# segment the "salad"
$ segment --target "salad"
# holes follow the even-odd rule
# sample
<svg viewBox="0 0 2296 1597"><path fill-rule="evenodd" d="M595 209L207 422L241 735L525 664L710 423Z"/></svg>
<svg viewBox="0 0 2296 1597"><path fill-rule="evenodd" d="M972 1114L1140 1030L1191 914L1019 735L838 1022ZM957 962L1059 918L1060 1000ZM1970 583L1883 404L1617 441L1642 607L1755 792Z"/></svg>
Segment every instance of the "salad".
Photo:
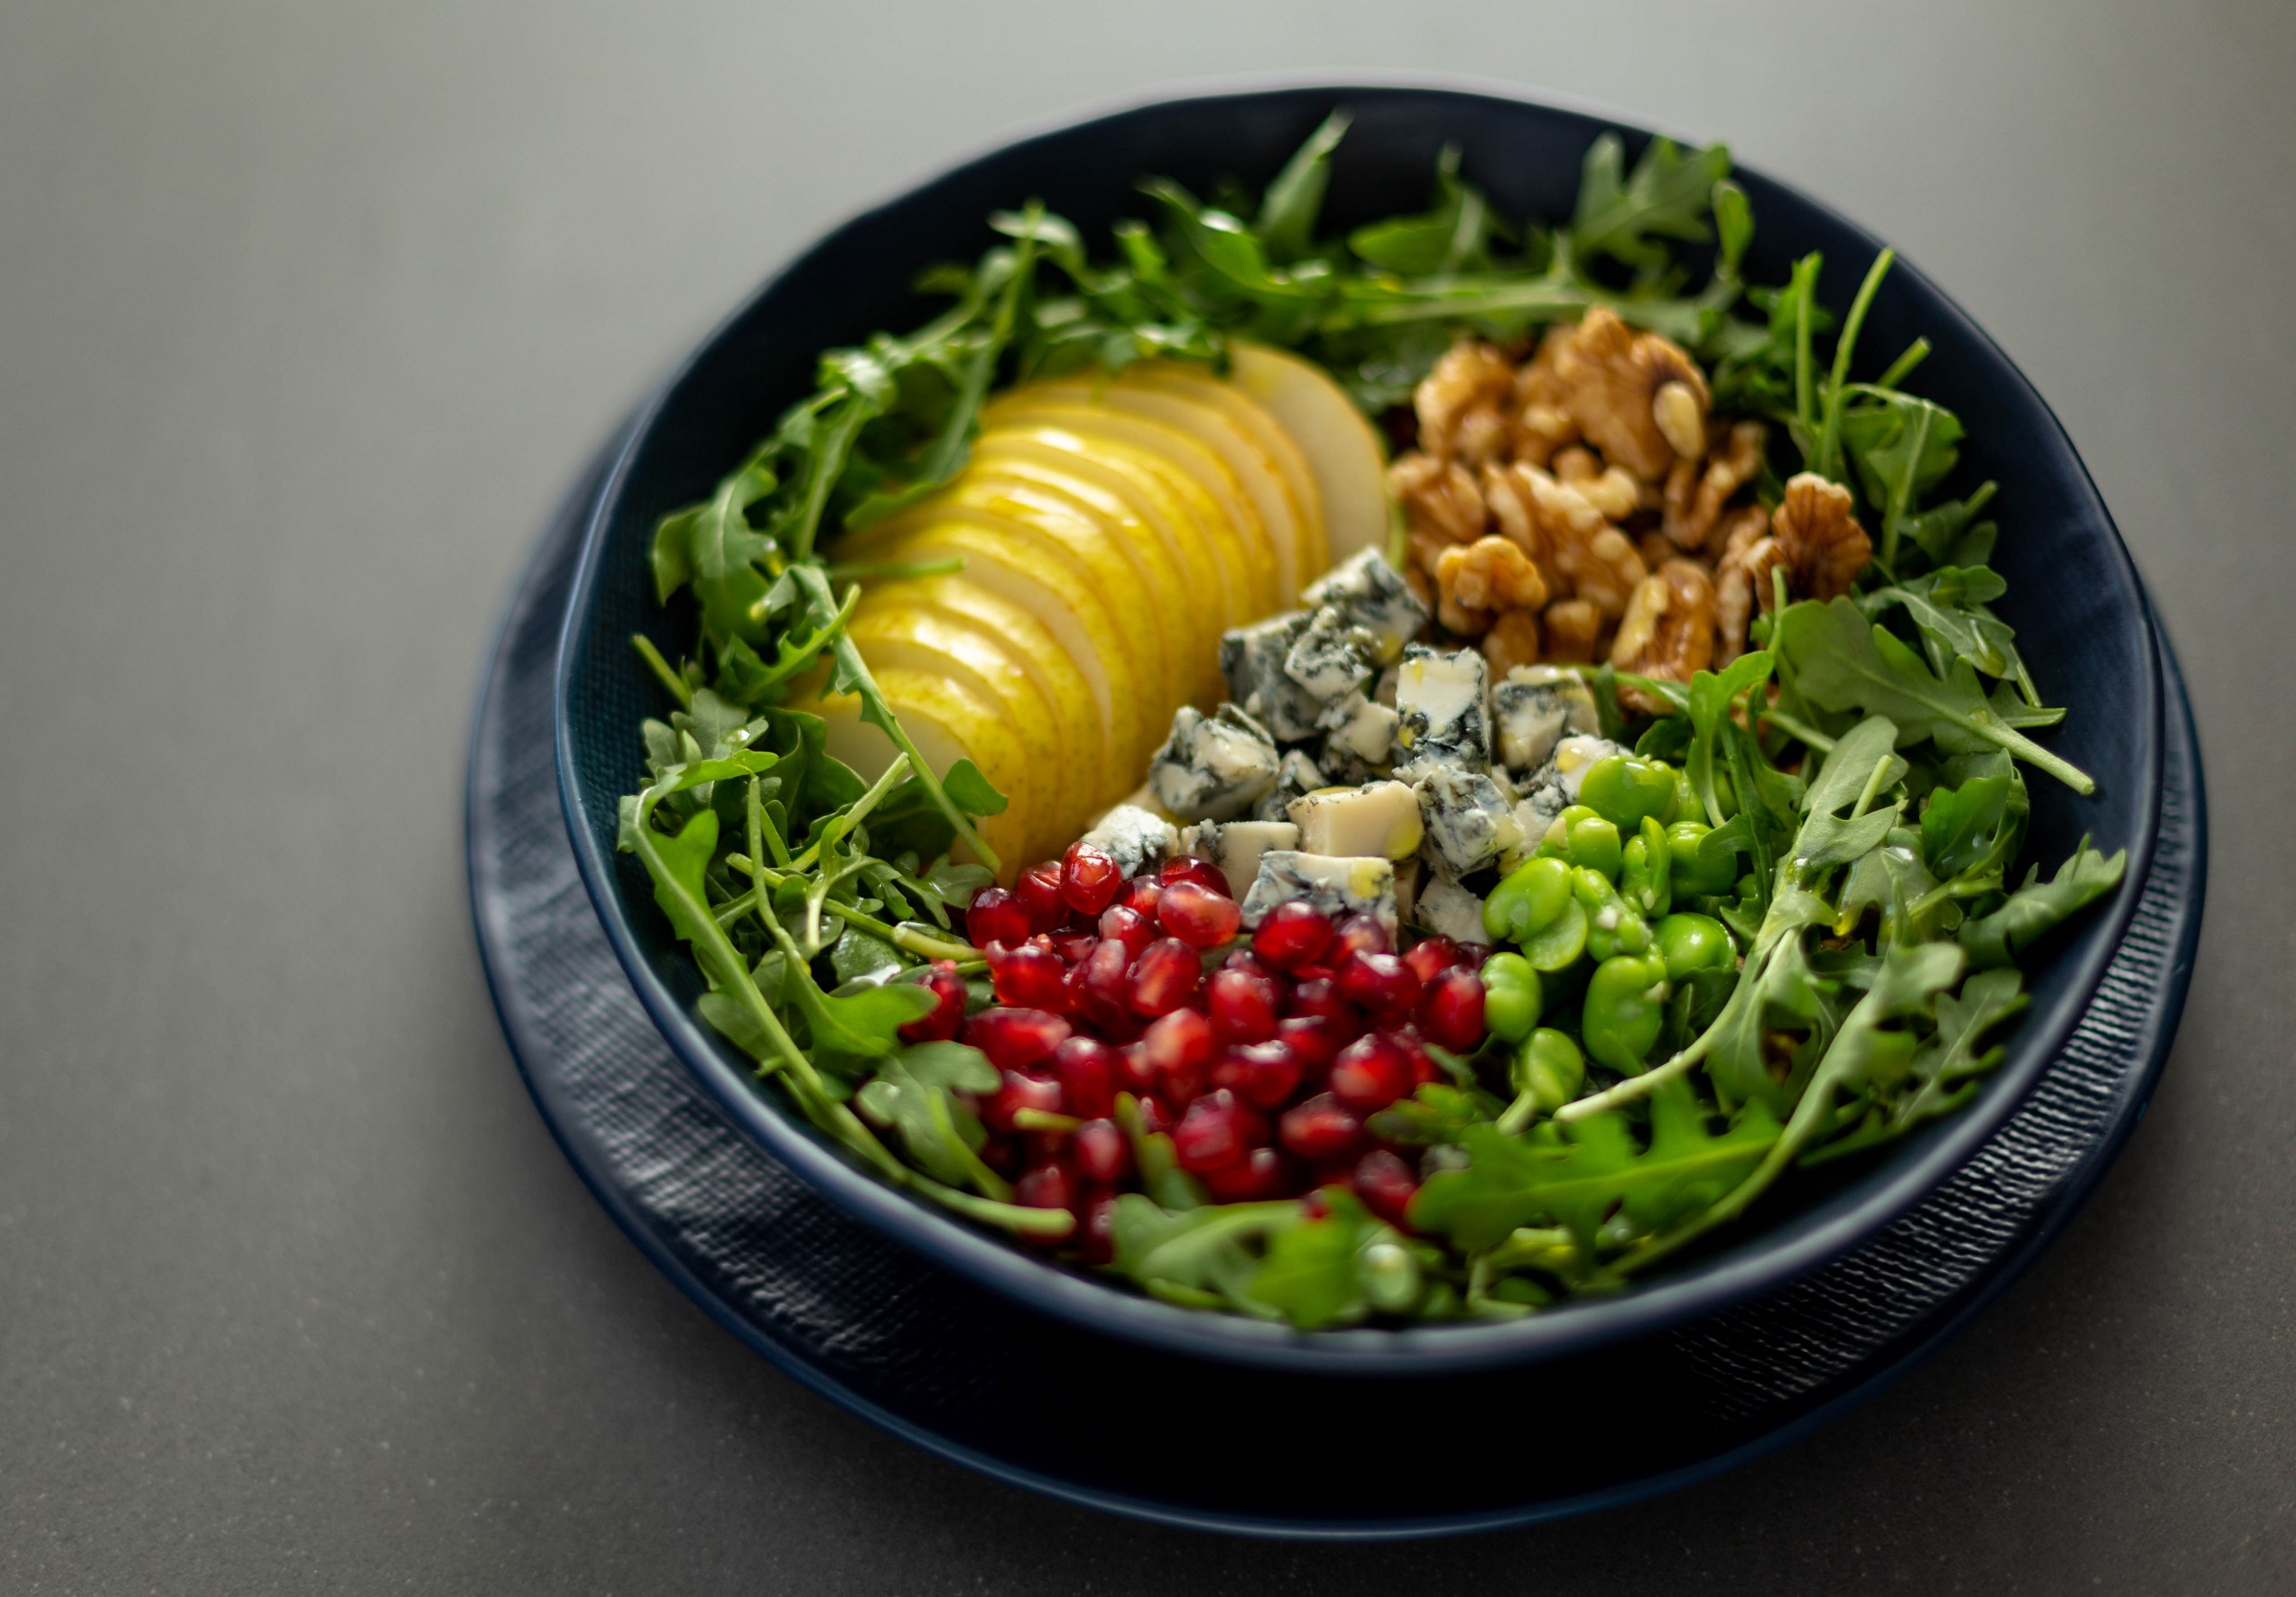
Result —
<svg viewBox="0 0 2296 1597"><path fill-rule="evenodd" d="M2022 858L2031 781L2094 785L2030 735L2060 721L1998 615L1991 484L1958 481L1959 420L1914 390L1924 340L1854 381L1885 251L1839 320L1818 301L1815 254L1773 285L1740 276L1755 222L1723 150L1595 141L1568 220L1503 217L1446 149L1426 210L1332 235L1318 222L1346 116L1335 112L1259 196L1151 180L1104 250L1039 204L988 217L996 246L917 281L949 306L915 331L823 354L818 383L704 499L660 520L650 557L673 650L635 637L666 703L642 728L650 781L623 801L620 834L707 984L697 1009L824 1136L883 1180L1064 1261L1176 1304L1322 1327L1514 1317L1624 1283L1748 1213L1806 1167L1865 1156L1970 1100L2023 1003L2020 956L2120 880L2127 860L2083 845L2048 872Z"/></svg>

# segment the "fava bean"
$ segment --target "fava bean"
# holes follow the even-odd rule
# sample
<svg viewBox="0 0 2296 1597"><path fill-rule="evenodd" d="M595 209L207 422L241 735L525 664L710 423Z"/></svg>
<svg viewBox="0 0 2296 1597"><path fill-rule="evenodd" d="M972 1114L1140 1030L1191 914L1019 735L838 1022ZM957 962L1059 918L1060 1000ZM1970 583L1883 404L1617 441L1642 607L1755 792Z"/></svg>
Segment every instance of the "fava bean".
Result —
<svg viewBox="0 0 2296 1597"><path fill-rule="evenodd" d="M1624 901L1647 918L1663 916L1671 906L1671 848L1666 832L1654 818L1645 817L1640 823L1639 834L1624 845L1620 890Z"/></svg>
<svg viewBox="0 0 2296 1597"><path fill-rule="evenodd" d="M1657 1041L1664 1024L1666 1001L1670 991L1664 961L1657 957L1622 954L1603 961L1595 970L1582 1004L1581 1035L1587 1053L1599 1061L1627 1076L1640 1075L1645 1068L1645 1057Z"/></svg>
<svg viewBox="0 0 2296 1597"><path fill-rule="evenodd" d="M1580 785L1579 803L1596 810L1623 832L1634 832L1645 817L1665 823L1677 809L1675 770L1665 763L1622 753L1599 760L1587 771Z"/></svg>
<svg viewBox="0 0 2296 1597"><path fill-rule="evenodd" d="M1531 1034L1543 1009L1543 991L1538 972L1523 955L1502 951L1486 960L1480 973L1484 988L1484 1017L1487 1030L1510 1042L1520 1042Z"/></svg>
<svg viewBox="0 0 2296 1597"><path fill-rule="evenodd" d="M1738 871L1735 852L1702 852L1702 847L1711 829L1697 821L1677 821L1667 829L1671 862L1670 883L1673 894L1682 898L1731 893Z"/></svg>
<svg viewBox="0 0 2296 1597"><path fill-rule="evenodd" d="M1667 915L1655 927L1656 948L1671 980L1680 981L1695 971L1733 969L1737 949L1723 924L1712 917L1689 912Z"/></svg>
<svg viewBox="0 0 2296 1597"><path fill-rule="evenodd" d="M1559 915L1546 926L1524 940L1522 946L1523 955L1535 969L1542 972L1561 971L1577 962L1586 949L1589 926L1586 913L1575 897Z"/></svg>
<svg viewBox="0 0 2296 1597"><path fill-rule="evenodd" d="M1552 922L1571 900L1568 865L1560 858L1545 857L1531 859L1500 881L1486 899L1483 914L1484 926L1494 942L1519 942Z"/></svg>
<svg viewBox="0 0 2296 1597"><path fill-rule="evenodd" d="M1620 896L1618 889L1601 873L1583 867L1575 867L1572 873L1573 895L1588 920L1586 950L1598 963L1622 954L1640 955L1650 949L1651 936L1648 921Z"/></svg>
<svg viewBox="0 0 2296 1597"><path fill-rule="evenodd" d="M1576 1098L1584 1083L1585 1062L1580 1050L1565 1032L1542 1027L1530 1034L1517 1051L1511 1069L1511 1080L1517 1093L1528 1095L1538 1111L1548 1114Z"/></svg>

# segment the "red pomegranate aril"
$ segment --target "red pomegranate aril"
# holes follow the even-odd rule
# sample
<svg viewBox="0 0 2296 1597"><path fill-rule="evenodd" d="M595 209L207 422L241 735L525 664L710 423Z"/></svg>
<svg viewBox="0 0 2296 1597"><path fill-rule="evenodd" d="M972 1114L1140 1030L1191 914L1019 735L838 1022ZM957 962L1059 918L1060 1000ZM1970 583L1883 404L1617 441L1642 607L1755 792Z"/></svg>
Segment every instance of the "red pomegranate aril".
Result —
<svg viewBox="0 0 2296 1597"><path fill-rule="evenodd" d="M1091 930L1062 930L1051 935L1047 941L1067 966L1082 964L1100 941Z"/></svg>
<svg viewBox="0 0 2296 1597"><path fill-rule="evenodd" d="M1052 948L1031 942L1015 946L992 944L985 953L997 1000L1006 1006L1057 1011L1066 1008L1065 981L1069 966Z"/></svg>
<svg viewBox="0 0 2296 1597"><path fill-rule="evenodd" d="M1064 857L1059 884L1061 895L1070 907L1085 915L1097 917L1114 902L1125 880L1115 859L1096 846L1080 841L1071 845Z"/></svg>
<svg viewBox="0 0 2296 1597"><path fill-rule="evenodd" d="M1064 1112L1064 1093L1059 1081L1015 1070L1005 1070L1000 1087L982 1106L982 1118L993 1130L1008 1133L1015 1130L1013 1117L1019 1110L1027 1109L1058 1114Z"/></svg>
<svg viewBox="0 0 2296 1597"><path fill-rule="evenodd" d="M992 886L982 889L973 898L966 914L966 933L975 945L984 949L994 943L1020 945L1036 930L1031 910L1014 892Z"/></svg>
<svg viewBox="0 0 2296 1597"><path fill-rule="evenodd" d="M1021 1140L1016 1137L993 1134L987 1136L978 1153L983 1163L996 1172L1008 1178L1016 1174L1021 1167Z"/></svg>
<svg viewBox="0 0 2296 1597"><path fill-rule="evenodd" d="M1181 1008L1198 989L1202 975L1202 962L1196 949L1176 938L1163 938L1153 943L1134 961L1128 1002L1135 1012L1151 1016L1161 1015Z"/></svg>
<svg viewBox="0 0 2296 1597"><path fill-rule="evenodd" d="M1061 1163L1038 1164L1025 1172L1014 1185L1014 1201L1024 1207L1052 1209L1071 1209L1078 1196L1075 1180Z"/></svg>
<svg viewBox="0 0 2296 1597"><path fill-rule="evenodd" d="M1232 1092L1225 1089L1204 1093L1188 1105L1173 1134L1177 1161L1184 1168L1199 1174L1240 1160L1266 1133L1265 1120Z"/></svg>
<svg viewBox="0 0 2296 1597"><path fill-rule="evenodd" d="M1121 941L1102 940L1081 965L1071 971L1075 1010L1103 1027L1124 1014L1130 991L1130 954Z"/></svg>
<svg viewBox="0 0 2296 1597"><path fill-rule="evenodd" d="M1303 1078L1319 1079L1325 1075L1337 1054L1359 1034L1354 1026L1329 1016L1308 1015L1288 1018L1279 1023L1276 1038L1290 1048L1299 1065Z"/></svg>
<svg viewBox="0 0 2296 1597"><path fill-rule="evenodd" d="M1288 1150L1314 1164L1327 1164L1352 1155L1361 1146L1364 1137L1361 1119L1330 1092L1314 1096L1284 1113L1279 1121L1279 1140Z"/></svg>
<svg viewBox="0 0 2296 1597"><path fill-rule="evenodd" d="M1343 965L1348 955L1357 951L1383 953L1392 951L1393 941L1384 923L1373 915L1359 914L1344 919L1338 922L1332 944L1322 956L1322 962L1336 968Z"/></svg>
<svg viewBox="0 0 2296 1597"><path fill-rule="evenodd" d="M1156 1090L1174 1103L1184 1105L1200 1094L1217 1048L1217 1040L1208 1018L1192 1009L1182 1009L1166 1013L1149 1026L1137 1046L1149 1061L1156 1076Z"/></svg>
<svg viewBox="0 0 2296 1597"><path fill-rule="evenodd" d="M1214 948L1234 939L1240 926L1241 912L1233 899L1196 881L1185 879L1165 884L1158 904L1158 920L1165 932L1198 949Z"/></svg>
<svg viewBox="0 0 2296 1597"><path fill-rule="evenodd" d="M1301 981L1295 984L1286 1001L1285 1012L1288 1017L1312 1016L1330 1018L1346 1028L1350 1038L1361 1030L1360 1011L1340 993L1336 979L1324 977Z"/></svg>
<svg viewBox="0 0 2296 1597"><path fill-rule="evenodd" d="M1407 1019L1380 1027L1379 1033L1400 1049L1412 1065L1415 1086L1446 1079L1446 1075L1426 1051L1426 1041L1414 1022Z"/></svg>
<svg viewBox="0 0 2296 1597"><path fill-rule="evenodd" d="M1123 1065L1122 1055L1106 1042L1089 1036L1072 1036L1060 1045L1052 1054L1052 1069L1063 1089L1067 1113L1088 1120L1106 1117L1112 1113Z"/></svg>
<svg viewBox="0 0 2296 1597"><path fill-rule="evenodd" d="M1182 881L1193 882L1224 897L1233 897L1225 877L1210 861L1190 855L1181 855L1165 861L1159 871L1159 882L1166 888Z"/></svg>
<svg viewBox="0 0 2296 1597"><path fill-rule="evenodd" d="M1233 1043L1257 1043L1274 1036L1279 1017L1277 989L1273 980L1233 968L1213 972L1206 988L1208 1015L1214 1030L1223 1040Z"/></svg>
<svg viewBox="0 0 2296 1597"><path fill-rule="evenodd" d="M1119 942L1127 950L1128 958L1137 958L1156 937L1156 923L1139 912L1118 903L1112 905L1100 915L1097 927L1100 939Z"/></svg>
<svg viewBox="0 0 2296 1597"><path fill-rule="evenodd" d="M1392 1151L1381 1148L1366 1153L1354 1168L1352 1185L1358 1198L1377 1215L1394 1225L1406 1225L1405 1214L1419 1185L1409 1165Z"/></svg>
<svg viewBox="0 0 2296 1597"><path fill-rule="evenodd" d="M1253 1106L1268 1110L1279 1109L1293 1094L1301 1077L1302 1064L1289 1045L1279 1039L1230 1047L1212 1067L1210 1085L1228 1088Z"/></svg>
<svg viewBox="0 0 2296 1597"><path fill-rule="evenodd" d="M1375 1032L1357 1039L1336 1054L1327 1079L1332 1092L1348 1107L1363 1114L1384 1107L1412 1091L1414 1080L1413 1058L1388 1035Z"/></svg>
<svg viewBox="0 0 2296 1597"><path fill-rule="evenodd" d="M1155 1092L1162 1083L1153 1054L1144 1041L1135 1041L1118 1050L1121 1060L1117 1077L1122 1089L1139 1097Z"/></svg>
<svg viewBox="0 0 2296 1597"><path fill-rule="evenodd" d="M1295 982L1304 983L1312 981L1331 982L1336 978L1336 970L1335 965L1319 962L1314 962L1292 969L1292 974Z"/></svg>
<svg viewBox="0 0 2296 1597"><path fill-rule="evenodd" d="M1161 890L1159 882L1150 874L1144 872L1127 881L1115 902L1153 920Z"/></svg>
<svg viewBox="0 0 2296 1597"><path fill-rule="evenodd" d="M1103 1118L1087 1120L1072 1133L1072 1155L1077 1172L1088 1185L1104 1188L1114 1187L1130 1172L1132 1162L1129 1142L1113 1120Z"/></svg>
<svg viewBox="0 0 2296 1597"><path fill-rule="evenodd" d="M1466 943L1458 944L1458 953L1455 963L1457 967L1478 972L1495 951L1492 945L1481 943Z"/></svg>
<svg viewBox="0 0 2296 1597"><path fill-rule="evenodd" d="M1424 985L1432 983L1435 978L1459 964L1459 945L1448 937L1438 934L1424 938L1402 957Z"/></svg>
<svg viewBox="0 0 2296 1597"><path fill-rule="evenodd" d="M965 984L952 961L938 961L931 966L920 985L935 996L936 1007L918 1019L899 1029L899 1036L907 1043L952 1040L963 1024L967 999Z"/></svg>
<svg viewBox="0 0 2296 1597"><path fill-rule="evenodd" d="M1358 950L1350 954L1339 969L1336 986L1343 996L1374 1017L1407 1015L1416 1008L1422 993L1421 980L1402 958L1391 954Z"/></svg>
<svg viewBox="0 0 2296 1597"><path fill-rule="evenodd" d="M1072 1033L1069 1022L1059 1015L1031 1008L990 1008L971 1016L963 1026L962 1040L982 1052L1000 1070L1022 1070L1042 1062Z"/></svg>
<svg viewBox="0 0 2296 1597"><path fill-rule="evenodd" d="M1330 921L1305 901L1293 900L1275 905L1253 935L1252 947L1259 956L1277 968L1292 971L1316 959L1331 943L1335 931Z"/></svg>
<svg viewBox="0 0 2296 1597"><path fill-rule="evenodd" d="M1089 1263L1107 1263L1114 1257L1113 1227L1116 1202L1113 1196L1104 1196L1092 1202L1085 1209L1073 1240L1082 1258Z"/></svg>
<svg viewBox="0 0 2296 1597"><path fill-rule="evenodd" d="M1163 1098L1157 1096L1144 1096L1138 1098L1139 1129L1143 1135L1170 1134L1178 1124L1179 1115Z"/></svg>
<svg viewBox="0 0 2296 1597"><path fill-rule="evenodd" d="M1063 924L1069 917L1070 907L1061 895L1061 867L1059 861L1047 861L1024 871L1016 881L1013 893L1027 910L1032 922L1031 931L1050 932Z"/></svg>
<svg viewBox="0 0 2296 1597"><path fill-rule="evenodd" d="M1428 1040L1458 1054L1473 1051L1481 1042L1485 1033L1485 995L1481 978L1468 969L1453 967L1439 974L1424 992L1417 1013L1419 1028Z"/></svg>
<svg viewBox="0 0 2296 1597"><path fill-rule="evenodd" d="M1283 1156L1273 1147L1257 1147L1230 1164L1199 1173L1207 1191L1216 1203L1259 1202L1283 1195L1292 1185L1291 1172Z"/></svg>

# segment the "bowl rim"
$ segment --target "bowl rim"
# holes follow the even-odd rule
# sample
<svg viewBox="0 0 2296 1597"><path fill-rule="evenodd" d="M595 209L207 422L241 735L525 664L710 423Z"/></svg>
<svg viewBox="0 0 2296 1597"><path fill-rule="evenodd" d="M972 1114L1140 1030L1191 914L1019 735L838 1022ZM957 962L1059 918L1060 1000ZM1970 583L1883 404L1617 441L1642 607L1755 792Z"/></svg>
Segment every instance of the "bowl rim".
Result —
<svg viewBox="0 0 2296 1597"><path fill-rule="evenodd" d="M1879 1165L1849 1191L1864 1195L1764 1229L1728 1251L1609 1298L1578 1299L1521 1320L1394 1329L1354 1328L1307 1332L1245 1317L1179 1308L1075 1272L967 1224L868 1174L784 1111L666 986L648 959L620 891L615 863L586 822L588 805L573 755L571 702L614 515L630 472L673 395L725 337L808 260L888 211L985 161L1150 109L1284 93L1410 92L1557 111L1640 137L1658 130L1604 106L1494 81L1438 73L1265 74L1181 81L1035 121L918 177L850 215L789 255L679 361L638 409L590 502L559 641L553 686L554 758L562 808L584 885L640 1002L677 1057L738 1127L847 1212L938 1262L1025 1305L1125 1340L1225 1363L1327 1374L1448 1375L1563 1357L1600 1343L1645 1337L1766 1293L1843 1253L1901 1217L1996 1132L2056 1057L2095 993L2135 911L2160 829L2163 696L2157 645L2144 627L2136 822L2124 880L2068 950L2072 975L2051 1005L2026 1014L1991 1091L1935 1130L1932 1140ZM1924 289L2052 430L2115 571L2144 617L2149 601L2123 539L2061 421L1998 342L1902 254L1895 267ZM1883 242L1826 204L1754 166L1743 169L1793 196L1871 255Z"/></svg>

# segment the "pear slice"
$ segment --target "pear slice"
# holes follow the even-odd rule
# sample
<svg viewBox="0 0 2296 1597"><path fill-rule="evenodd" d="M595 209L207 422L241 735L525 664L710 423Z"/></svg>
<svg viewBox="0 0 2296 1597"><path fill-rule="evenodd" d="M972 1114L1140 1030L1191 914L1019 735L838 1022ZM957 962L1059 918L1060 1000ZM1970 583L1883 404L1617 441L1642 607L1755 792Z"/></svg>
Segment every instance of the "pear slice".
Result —
<svg viewBox="0 0 2296 1597"><path fill-rule="evenodd" d="M1303 587L1329 565L1324 527L1325 514L1318 482L1306 456L1288 430L1247 392L1199 363L1160 360L1131 365L1116 381L1195 399L1210 406L1253 440L1274 465L1294 505L1303 534L1299 570Z"/></svg>
<svg viewBox="0 0 2296 1597"><path fill-rule="evenodd" d="M992 637L963 620L926 607L905 608L871 596L850 618L848 631L874 674L906 669L950 681L996 708L1025 749L1026 767L1035 781L1036 796L1027 851L1033 858L1049 837L1086 812L1074 800L1072 776L1091 768L1079 764L1071 733L1058 721L1051 705L1026 669Z"/></svg>
<svg viewBox="0 0 2296 1597"><path fill-rule="evenodd" d="M1032 386L1034 391L1086 405L1102 411L1128 412L1162 422L1192 436L1215 454L1230 470L1267 526L1278 562L1278 605L1294 605L1303 579L1303 557L1311 543L1299 510L1274 461L1248 433L1211 404L1199 398L1120 381L1096 385L1085 380L1065 379Z"/></svg>
<svg viewBox="0 0 2296 1597"><path fill-rule="evenodd" d="M1338 384L1320 366L1289 352L1239 340L1231 343L1232 383L1270 415L1302 454L1319 490L1329 564L1336 565L1366 547L1384 547L1390 531L1385 475L1387 452L1378 431Z"/></svg>
<svg viewBox="0 0 2296 1597"><path fill-rule="evenodd" d="M908 736L935 773L944 773L958 758L968 758L1006 794L1006 810L978 822L983 839L999 857L1002 879L1008 881L1027 864L1038 788L1020 740L997 706L958 682L911 668L892 666L879 670L872 666L872 673ZM827 751L854 769L866 781L874 781L891 764L897 750L882 730L861 720L858 695L824 695L802 706L822 716L827 725Z"/></svg>
<svg viewBox="0 0 2296 1597"><path fill-rule="evenodd" d="M1279 561L1273 537L1226 462L1190 433L1153 419L1109 409L1074 395L1051 396L1037 386L1012 390L984 407L984 433L1025 432L1049 446L1093 455L1114 469L1137 468L1159 478L1211 535L1225 563L1233 563L1247 598L1244 614L1253 618L1280 606Z"/></svg>

